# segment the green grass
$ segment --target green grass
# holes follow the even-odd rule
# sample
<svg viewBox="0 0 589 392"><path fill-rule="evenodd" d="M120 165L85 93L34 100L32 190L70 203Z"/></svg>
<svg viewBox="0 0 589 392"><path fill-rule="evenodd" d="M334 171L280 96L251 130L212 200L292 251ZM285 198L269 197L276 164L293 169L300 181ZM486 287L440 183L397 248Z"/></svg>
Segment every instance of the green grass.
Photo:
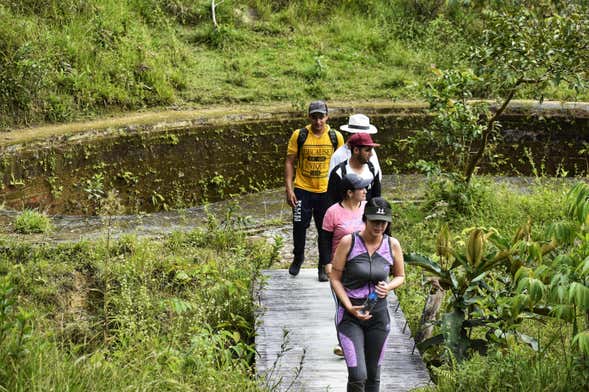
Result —
<svg viewBox="0 0 589 392"><path fill-rule="evenodd" d="M370 1L318 2L303 0L285 2L243 1L227 0L218 5L216 11L219 28L214 29L210 15L210 1L187 1L136 0L129 2L94 0L84 2L47 0L41 5L34 1L0 3L0 81L4 88L0 98L0 128L52 122L65 122L148 108L207 106L213 104L288 102L298 107L314 98L344 101L378 99L409 100L419 96L414 87L428 78L432 63L442 68L462 64L471 44L475 44L484 22L480 9L452 2L440 7L427 7L429 16L415 6L418 2L374 0ZM544 97L556 99L582 99L564 86L561 90L548 92Z"/></svg>
<svg viewBox="0 0 589 392"><path fill-rule="evenodd" d="M269 267L276 255L272 248L262 243L247 241L243 232L234 226L216 230L219 224L212 216L206 231L200 229L189 233L175 233L160 241L125 236L114 242L85 242L57 245L35 245L2 239L0 257L0 389L15 391L69 390L74 391L115 391L119 390L174 391L250 391L259 390L252 368L254 358L252 285L259 277L259 269Z"/></svg>
<svg viewBox="0 0 589 392"><path fill-rule="evenodd" d="M224 225L211 215L203 228L187 233L174 233L158 240L124 236L114 241L82 242L62 244L32 244L22 240L0 239L0 389L20 391L68 390L77 391L160 390L247 391L259 390L252 367L254 358L252 284L259 276L260 269L271 267L279 257L280 240L275 246L249 240L240 228L243 222L224 214L230 225ZM436 236L442 224L447 223L455 236L463 238L462 231L475 225L494 228L508 237L529 218L534 222L533 236L540 239L548 223L564 218L562 208L564 196L572 184L539 178L523 189L512 183L499 184L485 177L475 179L472 208L460 215L439 206L432 208L426 203L395 205L393 231L406 252L434 253ZM523 332L540 340L540 352L514 342L508 348L491 349L486 357L475 356L454 367L430 363L437 386L429 389L439 391L462 390L583 390L587 384L586 367L570 350L570 326L554 320L544 323L525 321ZM428 289L423 283L425 276L421 270L408 265L406 284L396 291L412 331L416 332ZM427 189L425 183L420 190L408 190L413 198Z"/></svg>

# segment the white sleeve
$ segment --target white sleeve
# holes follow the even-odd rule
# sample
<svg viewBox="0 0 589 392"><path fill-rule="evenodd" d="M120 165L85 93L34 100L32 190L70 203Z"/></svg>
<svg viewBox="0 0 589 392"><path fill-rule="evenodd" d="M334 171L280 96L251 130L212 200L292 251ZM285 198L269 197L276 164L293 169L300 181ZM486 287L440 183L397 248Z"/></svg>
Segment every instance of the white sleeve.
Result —
<svg viewBox="0 0 589 392"><path fill-rule="evenodd" d="M382 180L382 172L379 163L378 158L376 153L376 149L372 149L373 153L370 159L370 161L373 165L374 166L375 172L377 172L379 176L379 180Z"/></svg>
<svg viewBox="0 0 589 392"><path fill-rule="evenodd" d="M332 173L331 172L335 166L351 157L351 152L348 148L346 143L344 145L337 149L332 155L330 160L329 169L329 173Z"/></svg>

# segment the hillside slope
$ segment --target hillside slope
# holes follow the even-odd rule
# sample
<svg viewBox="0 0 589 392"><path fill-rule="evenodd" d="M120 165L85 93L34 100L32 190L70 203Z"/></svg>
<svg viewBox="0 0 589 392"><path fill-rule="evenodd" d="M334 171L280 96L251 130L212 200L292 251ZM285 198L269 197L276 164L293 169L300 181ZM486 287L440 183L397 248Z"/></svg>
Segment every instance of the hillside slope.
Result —
<svg viewBox="0 0 589 392"><path fill-rule="evenodd" d="M200 108L218 104L287 102L297 108L304 108L309 99L322 98L332 100L413 99L420 95L416 87L429 77L432 64L445 68L466 64L469 46L476 43L484 27L485 13L495 2L400 0L295 1L225 0L215 7L217 27L213 24L211 0L134 0L122 2L111 0L48 0L42 1L0 1L0 129L93 118L107 114L157 108ZM579 98L565 89L547 92L546 97L568 100Z"/></svg>

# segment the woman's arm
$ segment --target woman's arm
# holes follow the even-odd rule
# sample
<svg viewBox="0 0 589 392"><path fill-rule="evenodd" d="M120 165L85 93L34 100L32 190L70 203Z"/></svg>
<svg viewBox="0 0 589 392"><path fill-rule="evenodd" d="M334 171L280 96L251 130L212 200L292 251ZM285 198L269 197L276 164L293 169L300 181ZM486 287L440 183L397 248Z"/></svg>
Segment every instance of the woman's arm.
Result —
<svg viewBox="0 0 589 392"><path fill-rule="evenodd" d="M322 229L321 232L323 238L320 242L320 246L323 246L323 252L328 252L325 254L330 254L331 256L332 251L333 237L334 233L333 232ZM333 259L332 261L331 258L329 262L325 267L325 271L329 277L331 276L332 264Z"/></svg>
<svg viewBox="0 0 589 392"><path fill-rule="evenodd" d="M336 249L332 262L333 263L330 279L330 284L340 303L346 310L357 318L365 320L372 317L369 313L363 314L358 312L364 307L362 306L353 306L344 288L342 281L342 276L346 263L346 258L352 243L352 235L348 234L342 238Z"/></svg>

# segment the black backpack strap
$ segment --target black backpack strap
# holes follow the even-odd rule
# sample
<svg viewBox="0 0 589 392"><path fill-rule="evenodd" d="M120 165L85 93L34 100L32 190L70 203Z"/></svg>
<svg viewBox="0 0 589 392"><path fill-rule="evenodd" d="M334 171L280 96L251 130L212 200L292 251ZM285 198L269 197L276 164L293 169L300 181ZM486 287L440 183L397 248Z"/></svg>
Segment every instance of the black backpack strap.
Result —
<svg viewBox="0 0 589 392"><path fill-rule="evenodd" d="M299 159L302 149L302 148L308 136L308 128L304 127L299 130L298 140L297 138L298 155ZM338 143L336 131L330 128L328 132L329 137L333 147L334 152L338 148Z"/></svg>
<svg viewBox="0 0 589 392"><path fill-rule="evenodd" d="M356 235L360 234L359 233L359 231L357 231L352 233L351 234L351 244L350 248L347 253L346 256L346 261L348 260L349 256L353 249L355 244Z"/></svg>
<svg viewBox="0 0 589 392"><path fill-rule="evenodd" d="M376 179L376 174L374 164L370 161L367 162L367 163L369 170L375 179Z"/></svg>
<svg viewBox="0 0 589 392"><path fill-rule="evenodd" d="M305 126L299 130L299 134L297 140L297 158L300 160L302 149L303 146L307 138L308 134L308 130Z"/></svg>
<svg viewBox="0 0 589 392"><path fill-rule="evenodd" d="M347 173L346 164L347 166L348 160L345 160L336 165L332 170L332 172L338 170L336 169L340 169L341 171L341 176L340 176L343 180L343 178Z"/></svg>
<svg viewBox="0 0 589 392"><path fill-rule="evenodd" d="M338 143L336 131L330 128L328 133L333 147L334 152L337 149L338 145Z"/></svg>

